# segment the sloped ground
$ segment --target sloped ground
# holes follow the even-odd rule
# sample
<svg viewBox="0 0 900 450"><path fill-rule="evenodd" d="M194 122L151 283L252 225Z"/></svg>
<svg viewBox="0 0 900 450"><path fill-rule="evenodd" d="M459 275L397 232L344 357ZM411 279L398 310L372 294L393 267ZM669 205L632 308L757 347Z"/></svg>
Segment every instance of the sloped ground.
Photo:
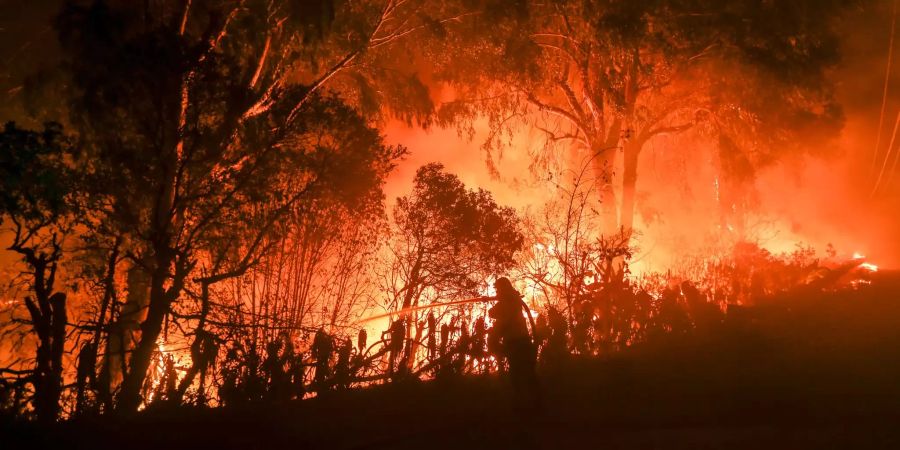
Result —
<svg viewBox="0 0 900 450"><path fill-rule="evenodd" d="M569 448L651 449L866 448L900 449L900 436L897 388L880 389L859 378L850 385L832 386L828 383L817 383L798 389L796 381L782 383L758 378L759 368L750 367L741 380L733 384L704 377L691 382L670 373L655 373L659 368L623 367L613 364L545 387L546 407L538 412L517 411L507 389L495 379L466 380L456 383L434 383L369 390L295 404L226 411L154 411L129 420L69 423L50 433L16 432L23 449L40 440L46 448L101 448L288 449L299 448L348 449L472 449L507 448L546 449Z"/></svg>
<svg viewBox="0 0 900 450"><path fill-rule="evenodd" d="M880 289L804 299L802 293L775 306L757 308L748 316L699 337L666 340L665 345L646 345L605 360L577 360L541 376L544 407L537 412L518 409L504 378L478 377L381 387L333 394L329 397L282 405L259 405L238 410L156 410L128 419L82 420L63 424L50 431L20 425L0 428L0 448L235 449L553 449L576 448L630 449L900 449L900 297L896 289Z"/></svg>

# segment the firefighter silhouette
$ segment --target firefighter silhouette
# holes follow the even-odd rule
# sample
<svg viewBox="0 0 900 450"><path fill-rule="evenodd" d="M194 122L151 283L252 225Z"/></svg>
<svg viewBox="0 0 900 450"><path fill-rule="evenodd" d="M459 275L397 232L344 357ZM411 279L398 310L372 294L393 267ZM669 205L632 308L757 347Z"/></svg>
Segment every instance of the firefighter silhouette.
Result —
<svg viewBox="0 0 900 450"><path fill-rule="evenodd" d="M328 380L331 376L331 371L330 360L334 350L334 342L332 337L320 328L315 334L311 348L311 352L315 360L315 366L314 381L317 393L321 393L329 389Z"/></svg>
<svg viewBox="0 0 900 450"><path fill-rule="evenodd" d="M401 356L404 346L406 330L406 324L403 318L399 318L392 322L387 332L386 346L389 351L389 359L388 376L392 379L396 376L395 371L395 366L397 363L397 358Z"/></svg>
<svg viewBox="0 0 900 450"><path fill-rule="evenodd" d="M357 340L357 348L359 353L361 354L365 352L367 343L367 333L365 329L360 329L358 333Z"/></svg>
<svg viewBox="0 0 900 450"><path fill-rule="evenodd" d="M337 347L337 359L334 372L335 384L337 388L342 390L349 388L352 381L353 376L351 364L351 358L353 346L349 339L343 339Z"/></svg>
<svg viewBox="0 0 900 450"><path fill-rule="evenodd" d="M539 400L539 390L536 372L536 348L529 334L524 313L528 314L528 309L522 300L521 294L514 289L508 278L500 277L494 284L496 291L497 304L489 310L489 315L493 320L493 326L490 332L489 339L494 354L499 358L505 359L508 365L509 374L517 399L528 403L532 406L538 406Z"/></svg>

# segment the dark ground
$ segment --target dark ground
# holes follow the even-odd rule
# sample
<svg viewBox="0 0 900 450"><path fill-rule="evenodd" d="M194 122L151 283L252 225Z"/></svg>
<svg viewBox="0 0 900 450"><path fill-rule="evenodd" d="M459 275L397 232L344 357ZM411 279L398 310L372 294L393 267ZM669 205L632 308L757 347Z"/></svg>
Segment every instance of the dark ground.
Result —
<svg viewBox="0 0 900 450"><path fill-rule="evenodd" d="M900 418L896 406L900 397L895 386L889 391L875 388L866 380L850 375L847 384L811 383L802 388L794 382L776 382L760 378L759 367L748 366L734 383L700 377L687 364L680 375L670 366L663 372L622 362L610 362L591 369L591 376L566 377L557 385L545 386L546 409L537 413L516 412L508 390L495 379L471 379L450 383L434 383L373 389L294 404L235 410L200 410L155 411L127 420L70 422L50 431L17 428L10 437L14 442L9 448L65 448L99 449L104 448L282 449L305 448L350 449L606 448L611 449L756 449L760 448L823 449L900 448Z"/></svg>
<svg viewBox="0 0 900 450"><path fill-rule="evenodd" d="M238 410L206 410L186 409L149 411L128 419L78 420L47 431L24 425L0 425L0 448L169 449L481 449L552 449L575 448L630 449L900 449L900 297L896 285L875 290L804 299L800 296L776 307L759 307L746 320L732 321L722 329L689 339L667 339L664 345L646 345L608 359L573 361L553 374L542 373L544 409L536 414L517 411L505 380L490 376L382 387L334 394L327 398L282 405L261 405Z"/></svg>

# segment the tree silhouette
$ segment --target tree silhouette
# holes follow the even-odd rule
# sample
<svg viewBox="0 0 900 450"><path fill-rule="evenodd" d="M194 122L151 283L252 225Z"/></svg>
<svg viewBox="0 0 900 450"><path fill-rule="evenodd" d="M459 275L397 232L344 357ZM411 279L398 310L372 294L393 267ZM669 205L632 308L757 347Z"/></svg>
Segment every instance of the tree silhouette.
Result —
<svg viewBox="0 0 900 450"><path fill-rule="evenodd" d="M395 306L406 308L418 305L421 300L476 295L488 277L503 273L514 265L514 255L522 248L523 240L517 215L511 208L498 206L488 191L480 190L468 190L455 175L444 172L442 164L432 163L419 168L414 179L413 192L408 196L399 198L393 212L395 235L391 248L393 262L388 288ZM409 364L416 350L407 345L403 359ZM408 337L414 321L406 321ZM416 333L421 334L422 328L417 326Z"/></svg>
<svg viewBox="0 0 900 450"><path fill-rule="evenodd" d="M107 199L106 228L123 237L131 267L123 327L127 336L118 351L128 360L118 404L124 410L135 410L141 403L140 392L163 328L189 284L208 282L239 275L258 261L270 238L283 231L281 220L308 198L314 184L344 169L327 165L328 153L314 150L329 147L329 141L317 142L316 120L338 100L324 94L324 82L336 75L337 66L310 84L290 83L293 65L318 47L334 53L347 43L329 38L328 27L337 23L327 7L312 15L308 9L294 10L292 3L254 1L205 4L180 3L176 8L153 8L143 15L133 14L126 7L97 2L85 8L69 4L57 20L73 90L70 94L71 121L95 164L91 173L97 181L96 194ZM347 57L365 48L364 42L351 50ZM210 263L203 276L201 262ZM129 340L134 339L134 350L129 353Z"/></svg>
<svg viewBox="0 0 900 450"><path fill-rule="evenodd" d="M8 248L19 255L24 266L25 288L29 294L22 299L28 314L23 323L31 326L31 332L37 340L34 356L34 365L32 369L3 368L2 374L24 375L24 380L33 386L33 406L38 419L43 422L53 422L58 418L60 411L60 398L63 387L63 355L66 350L66 337L68 321L67 293L60 286L57 280L65 250L66 240L73 233L78 217L76 174L72 168L73 147L58 124L48 124L39 132L21 129L8 122L0 135L0 219L12 226L12 241ZM17 329L3 329L5 337Z"/></svg>

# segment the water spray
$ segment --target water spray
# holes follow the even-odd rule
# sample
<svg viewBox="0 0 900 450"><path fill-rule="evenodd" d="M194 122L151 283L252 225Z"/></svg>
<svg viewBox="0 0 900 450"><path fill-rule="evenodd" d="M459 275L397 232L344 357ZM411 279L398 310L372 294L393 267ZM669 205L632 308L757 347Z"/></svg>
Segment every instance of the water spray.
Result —
<svg viewBox="0 0 900 450"><path fill-rule="evenodd" d="M369 317L356 322L354 325L359 325L376 320L394 316L404 316L417 311L443 307L477 303L484 303L497 301L499 297L493 296L481 296L462 300L439 303L434 303L426 305L403 308L399 310ZM531 311L524 302L522 302L520 296L520 301L526 312L526 316L531 327L532 333L532 337L536 336L536 324Z"/></svg>
<svg viewBox="0 0 900 450"><path fill-rule="evenodd" d="M498 300L497 297L481 296L462 300L438 303L432 303L427 305L413 306L365 318L356 322L355 325L361 324L376 320L394 316L404 316L414 312L441 307L453 306L467 304L492 302Z"/></svg>

